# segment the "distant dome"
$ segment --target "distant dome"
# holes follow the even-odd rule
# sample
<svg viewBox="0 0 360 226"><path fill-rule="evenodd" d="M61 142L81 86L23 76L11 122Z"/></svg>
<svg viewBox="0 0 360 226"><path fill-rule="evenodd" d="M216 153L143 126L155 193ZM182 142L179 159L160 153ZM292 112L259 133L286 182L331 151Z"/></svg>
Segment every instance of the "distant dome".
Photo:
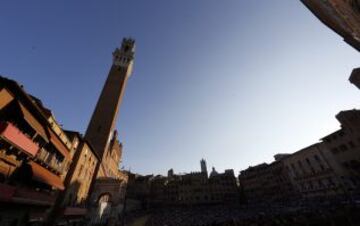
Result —
<svg viewBox="0 0 360 226"><path fill-rule="evenodd" d="M212 167L212 172L210 173L210 177L212 177L218 175L218 173L215 169L215 167Z"/></svg>

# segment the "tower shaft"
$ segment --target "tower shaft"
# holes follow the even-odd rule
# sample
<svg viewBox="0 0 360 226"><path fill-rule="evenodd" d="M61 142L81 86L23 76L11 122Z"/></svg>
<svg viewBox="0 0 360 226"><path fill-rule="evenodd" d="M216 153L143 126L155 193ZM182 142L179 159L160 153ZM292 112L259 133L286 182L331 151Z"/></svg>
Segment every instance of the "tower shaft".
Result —
<svg viewBox="0 0 360 226"><path fill-rule="evenodd" d="M85 139L90 142L100 158L102 158L107 149L116 125L119 109L125 89L127 80L132 73L132 69L134 54L134 41L130 39L123 39L123 41L120 49L117 48L113 53L113 63L102 91L85 134Z"/></svg>

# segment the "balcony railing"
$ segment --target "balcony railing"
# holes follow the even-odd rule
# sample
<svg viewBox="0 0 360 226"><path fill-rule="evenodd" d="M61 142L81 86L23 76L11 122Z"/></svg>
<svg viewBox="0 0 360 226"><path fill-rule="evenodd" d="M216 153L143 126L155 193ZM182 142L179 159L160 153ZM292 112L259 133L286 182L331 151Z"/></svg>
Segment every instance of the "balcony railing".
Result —
<svg viewBox="0 0 360 226"><path fill-rule="evenodd" d="M8 122L0 122L0 137L7 141L8 142L13 146L27 154L27 155L34 156L36 155L39 149L38 145L32 141L32 139L25 134L20 130L17 128L12 124Z"/></svg>
<svg viewBox="0 0 360 226"><path fill-rule="evenodd" d="M53 169L59 173L62 173L64 169L65 164L63 162L59 163L53 155L48 152L48 151L43 148L41 148L38 153L37 156L38 160L39 159L48 166Z"/></svg>
<svg viewBox="0 0 360 226"><path fill-rule="evenodd" d="M62 173L65 164L62 163L64 162L59 163L61 162L57 161L55 157L53 157L50 162L50 166L54 169L60 173Z"/></svg>
<svg viewBox="0 0 360 226"><path fill-rule="evenodd" d="M44 162L46 162L47 158L48 158L49 154L47 151L42 148L41 148L38 153L37 158L43 161Z"/></svg>

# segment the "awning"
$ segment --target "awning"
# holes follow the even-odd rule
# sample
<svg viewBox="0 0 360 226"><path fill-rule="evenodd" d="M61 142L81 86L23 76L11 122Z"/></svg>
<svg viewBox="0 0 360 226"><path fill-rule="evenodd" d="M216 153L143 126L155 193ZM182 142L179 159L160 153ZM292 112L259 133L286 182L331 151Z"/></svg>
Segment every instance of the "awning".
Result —
<svg viewBox="0 0 360 226"><path fill-rule="evenodd" d="M7 89L4 88L0 90L0 109L1 109L11 102L13 100L13 96L9 93Z"/></svg>
<svg viewBox="0 0 360 226"><path fill-rule="evenodd" d="M38 206L49 206L54 205L54 204L56 200L56 195L54 194L50 194L46 192L42 191L37 191L28 187L17 187L14 195L12 199L13 202L16 203L29 205Z"/></svg>
<svg viewBox="0 0 360 226"><path fill-rule="evenodd" d="M70 160L71 160L71 156L70 156L68 148L63 144L61 140L59 140L59 139L55 133L49 129L50 136L50 140L57 149L58 151L62 153L64 157Z"/></svg>
<svg viewBox="0 0 360 226"><path fill-rule="evenodd" d="M18 149L31 156L35 156L39 150L39 146L35 143L26 135L12 124L8 122L0 122L0 137L5 140Z"/></svg>
<svg viewBox="0 0 360 226"><path fill-rule="evenodd" d="M36 131L36 132L48 142L48 137L44 128L32 115L19 101L18 103L19 105L24 118Z"/></svg>
<svg viewBox="0 0 360 226"><path fill-rule="evenodd" d="M31 166L33 174L33 176L32 176L34 180L47 184L57 188L61 190L64 190L64 186L63 182L60 177L54 174L48 170L36 163L32 161L30 161L29 164Z"/></svg>

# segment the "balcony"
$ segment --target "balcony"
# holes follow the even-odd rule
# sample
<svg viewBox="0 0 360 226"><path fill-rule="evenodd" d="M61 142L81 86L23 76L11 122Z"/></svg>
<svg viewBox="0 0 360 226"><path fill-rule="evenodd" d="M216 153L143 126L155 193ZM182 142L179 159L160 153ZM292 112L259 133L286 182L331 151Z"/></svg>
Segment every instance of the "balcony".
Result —
<svg viewBox="0 0 360 226"><path fill-rule="evenodd" d="M33 175L33 179L42 183L48 184L49 185L60 190L64 190L65 188L62 179L58 176L47 169L36 163L37 162L30 161L29 164L30 164Z"/></svg>
<svg viewBox="0 0 360 226"><path fill-rule="evenodd" d="M57 197L46 192L42 192L29 188L23 188L12 186L5 184L0 183L0 201L8 202L13 203L29 204L33 205L50 206L54 204Z"/></svg>
<svg viewBox="0 0 360 226"><path fill-rule="evenodd" d="M46 150L43 148L41 148L38 153L37 156L37 158L47 165L47 166L56 171L56 172L61 174L63 172L65 164L62 163L64 162L58 162L55 157Z"/></svg>
<svg viewBox="0 0 360 226"><path fill-rule="evenodd" d="M51 142L57 150L62 155L66 158L66 159L71 160L70 151L64 143L62 143L62 142L56 134L50 130L49 129L50 136L50 140Z"/></svg>
<svg viewBox="0 0 360 226"><path fill-rule="evenodd" d="M31 138L26 135L12 124L8 122L0 122L0 137L21 151L30 156L34 157L37 153L39 149L39 146L35 143L33 142Z"/></svg>
<svg viewBox="0 0 360 226"><path fill-rule="evenodd" d="M56 197L57 196L44 192L39 192L34 190L23 188L18 188L15 193L14 196L13 200L16 202L21 203L31 204L38 205L52 205L55 203Z"/></svg>

